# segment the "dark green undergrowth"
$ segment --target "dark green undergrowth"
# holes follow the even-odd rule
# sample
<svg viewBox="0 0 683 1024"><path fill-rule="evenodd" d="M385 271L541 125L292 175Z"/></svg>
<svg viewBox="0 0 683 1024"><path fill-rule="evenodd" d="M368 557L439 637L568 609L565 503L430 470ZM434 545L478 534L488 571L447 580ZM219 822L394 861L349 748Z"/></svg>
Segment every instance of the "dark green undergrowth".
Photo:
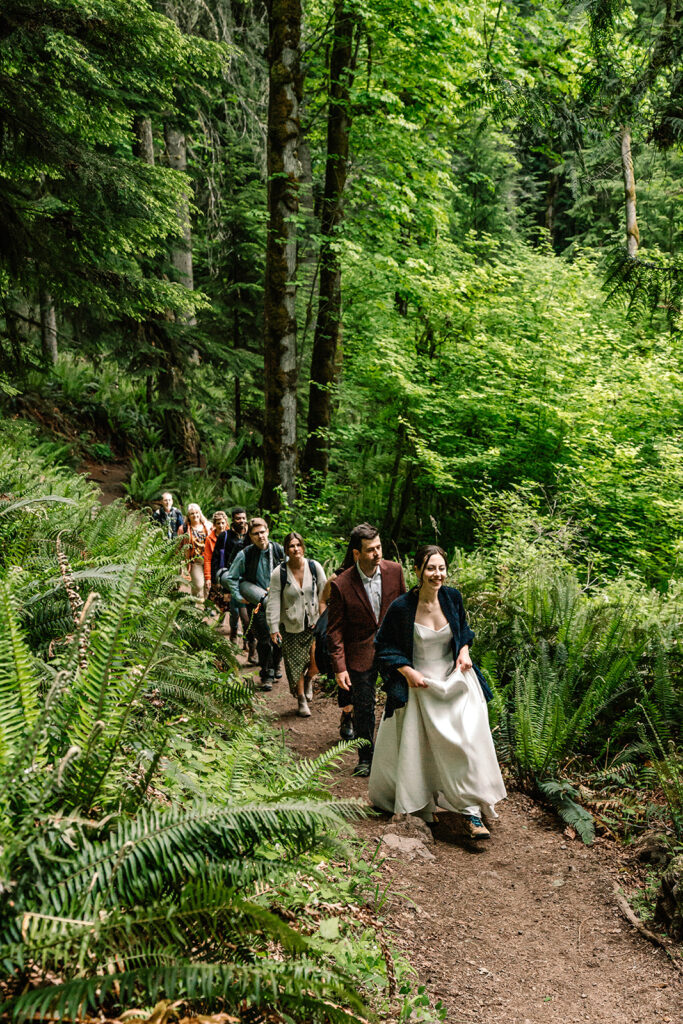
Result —
<svg viewBox="0 0 683 1024"><path fill-rule="evenodd" d="M456 552L452 579L461 589L477 636L475 653L495 691L490 713L498 750L519 785L552 805L587 843L594 837L596 822L608 832L635 835L650 827L663 827L679 838L683 833L683 788L681 784L681 731L683 724L683 664L679 642L683 592L674 580L664 592L648 588L636 575L625 570L613 577L591 577L591 562L580 532L563 516L520 493L482 500L478 506L479 530L476 553Z"/></svg>
<svg viewBox="0 0 683 1024"><path fill-rule="evenodd" d="M1 1013L9 1019L75 1018L100 1010L112 1015L134 1006L148 1012L161 998L201 1012L224 1011L246 1022L267 1011L271 1021L355 1021L389 1013L400 1020L442 1020L414 981L409 965L393 954L377 915L378 866L360 856L348 823L364 812L356 800L332 800L326 786L342 746L313 761L294 761L256 708L253 693L236 672L232 646L202 622L200 610L178 591L178 553L150 523L117 504L102 509L92 486L64 465L50 465L26 427L4 423L0 428L0 959L6 979Z"/></svg>

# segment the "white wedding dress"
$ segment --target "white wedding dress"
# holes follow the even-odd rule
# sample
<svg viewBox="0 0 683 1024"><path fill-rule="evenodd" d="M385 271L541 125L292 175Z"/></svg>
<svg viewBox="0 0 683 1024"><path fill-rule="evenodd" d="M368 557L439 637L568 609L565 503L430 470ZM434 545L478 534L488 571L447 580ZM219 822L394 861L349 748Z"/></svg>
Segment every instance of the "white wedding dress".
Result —
<svg viewBox="0 0 683 1024"><path fill-rule="evenodd" d="M392 813L412 813L430 822L437 806L460 813L495 818L494 804L507 796L498 764L489 725L486 703L479 681L473 669L464 672L454 669L450 625L435 630L415 622L413 667L420 671L428 684L427 688L410 688L406 706L380 722L369 782L369 798L375 806Z"/></svg>

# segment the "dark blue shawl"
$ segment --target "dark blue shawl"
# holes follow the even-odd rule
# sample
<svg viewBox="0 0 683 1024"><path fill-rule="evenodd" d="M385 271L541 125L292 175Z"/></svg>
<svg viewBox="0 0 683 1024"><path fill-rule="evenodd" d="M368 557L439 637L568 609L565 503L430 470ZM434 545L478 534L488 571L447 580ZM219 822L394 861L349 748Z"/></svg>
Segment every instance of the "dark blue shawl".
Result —
<svg viewBox="0 0 683 1024"><path fill-rule="evenodd" d="M406 678L397 670L402 666L413 665L413 645L414 627L418 601L418 589L414 588L394 601L388 609L375 638L375 665L382 678L384 689L387 695L385 717L391 717L398 708L404 707L408 700L409 688ZM439 603L452 631L452 644L454 663L462 647L472 645L474 634L467 622L461 594L456 588L442 587L438 593ZM478 667L473 665L486 700L492 700L492 693Z"/></svg>

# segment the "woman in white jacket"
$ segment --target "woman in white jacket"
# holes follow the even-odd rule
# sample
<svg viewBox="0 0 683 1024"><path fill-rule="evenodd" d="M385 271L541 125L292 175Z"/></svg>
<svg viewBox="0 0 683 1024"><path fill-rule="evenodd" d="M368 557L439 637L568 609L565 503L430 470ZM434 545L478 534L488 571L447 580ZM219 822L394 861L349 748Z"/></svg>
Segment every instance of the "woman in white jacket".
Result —
<svg viewBox="0 0 683 1024"><path fill-rule="evenodd" d="M312 649L315 624L324 607L320 599L327 579L322 566L316 561L305 558L305 545L300 533L290 532L284 540L285 562L275 568L271 576L266 609L266 618L272 641L281 645L290 692L297 697L298 707L297 714L302 717L310 716L309 702L312 698L312 678L314 671L312 660Z"/></svg>

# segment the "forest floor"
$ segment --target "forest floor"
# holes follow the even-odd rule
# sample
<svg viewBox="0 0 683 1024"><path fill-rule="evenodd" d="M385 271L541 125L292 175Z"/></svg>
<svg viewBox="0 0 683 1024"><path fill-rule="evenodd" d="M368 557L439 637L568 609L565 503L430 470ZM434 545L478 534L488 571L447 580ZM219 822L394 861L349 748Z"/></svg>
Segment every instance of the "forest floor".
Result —
<svg viewBox="0 0 683 1024"><path fill-rule="evenodd" d="M390 829L390 815L377 815L354 826L370 855L381 842L382 889L389 885L389 895L381 913L430 995L446 1007L448 1024L572 1024L589 1020L593 1024L679 1024L683 1019L683 977L661 949L647 942L624 920L614 901L613 887L623 869L624 857L616 844L607 841L590 848L566 836L560 823L523 794L511 792L492 827L492 840L474 845L456 834L448 815L441 815L434 837L412 861L381 841ZM291 749L300 756L312 759L339 741L337 701L316 692L308 720L296 717L296 703L283 679L262 700ZM332 789L338 796L367 799L367 781L350 775L357 755L348 754L337 773ZM243 665L245 674L257 671Z"/></svg>
<svg viewBox="0 0 683 1024"><path fill-rule="evenodd" d="M125 498L126 493L124 485L130 479L130 467L127 461L118 461L110 463L102 463L86 458L79 467L79 471L90 481L96 483L100 489L99 498L102 505L109 505L117 498Z"/></svg>

